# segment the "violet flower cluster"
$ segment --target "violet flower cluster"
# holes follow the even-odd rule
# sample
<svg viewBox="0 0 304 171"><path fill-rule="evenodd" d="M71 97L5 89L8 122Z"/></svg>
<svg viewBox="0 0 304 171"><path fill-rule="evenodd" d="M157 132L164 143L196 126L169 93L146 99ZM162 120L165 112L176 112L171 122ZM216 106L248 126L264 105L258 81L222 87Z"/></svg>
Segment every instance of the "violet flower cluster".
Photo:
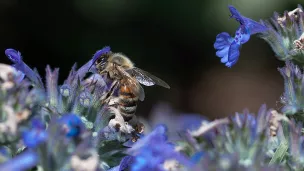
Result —
<svg viewBox="0 0 304 171"><path fill-rule="evenodd" d="M176 112L168 105L164 103L154 106L151 120L137 119L138 124L145 123L145 132L139 131L125 120L117 110L101 103L104 96L109 91L111 82L97 72L94 63L100 56L110 51L110 47L106 47L96 52L92 58L84 65L77 69L76 63L72 68L68 76L63 83L58 83L59 68L52 69L50 65L46 67L46 75L43 79L36 70L29 67L24 61L19 51L12 49L6 49L5 54L11 61L13 65L0 64L0 170L7 171L136 171L188 171L221 170L225 171L236 170L304 170L304 138L303 133L304 111L304 74L302 70L304 59L303 53L304 47L304 13L301 6L290 12L286 12L282 15L275 13L271 19L258 22L242 16L233 6L228 6L232 16L240 25L233 38L226 32L218 34L214 44L216 54L226 66L230 68L236 64L240 56L240 47L249 41L250 37L256 34L270 45L278 59L286 62L286 66L278 69L284 80L284 91L281 97L282 108L276 110L269 108L264 103L256 114L250 112L246 109L242 112L228 117L211 121L199 114L181 114Z"/></svg>

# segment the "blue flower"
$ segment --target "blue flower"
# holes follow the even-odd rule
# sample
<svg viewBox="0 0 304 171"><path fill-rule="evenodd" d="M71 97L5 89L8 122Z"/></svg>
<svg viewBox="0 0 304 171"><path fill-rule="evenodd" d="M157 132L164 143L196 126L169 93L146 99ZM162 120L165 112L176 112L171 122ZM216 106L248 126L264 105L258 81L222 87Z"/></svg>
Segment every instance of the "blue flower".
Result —
<svg viewBox="0 0 304 171"><path fill-rule="evenodd" d="M62 124L64 129L63 130L66 136L69 137L77 137L84 131L85 127L83 123L79 117L77 115L73 114L65 114L59 119L59 123Z"/></svg>
<svg viewBox="0 0 304 171"><path fill-rule="evenodd" d="M166 160L170 159L174 159L178 161L180 163L188 167L189 166L190 168L191 164L189 160L187 159L182 155L174 150L174 145L171 144L167 142L166 131L166 127L162 125L161 125L157 127L151 132L151 133L144 137L143 137L133 145L131 149L128 150L128 152L135 156L135 160L132 166L132 171L138 171L143 170L150 171L160 171L164 170L163 166L162 165Z"/></svg>
<svg viewBox="0 0 304 171"><path fill-rule="evenodd" d="M231 14L231 18L233 18L240 23L240 27L236 30L234 38L230 36L227 32L223 32L219 34L216 36L216 40L214 44L214 48L217 50L216 55L221 58L221 62L226 64L225 65L229 68L233 66L238 60L240 54L239 50L242 44L247 43L245 42L249 41L251 35L258 33L263 32L267 30L267 27L266 27L259 23L255 21L245 17L240 14L233 6L229 6L229 9Z"/></svg>
<svg viewBox="0 0 304 171"><path fill-rule="evenodd" d="M191 156L191 160L193 163L197 163L206 155L205 152L199 151L201 152L196 152L195 154Z"/></svg>
<svg viewBox="0 0 304 171"><path fill-rule="evenodd" d="M43 143L47 140L47 133L45 130L45 126L41 121L37 119L33 119L31 125L32 125L32 129L31 130L27 130L22 133L22 138L25 146L26 146L30 148L34 148Z"/></svg>

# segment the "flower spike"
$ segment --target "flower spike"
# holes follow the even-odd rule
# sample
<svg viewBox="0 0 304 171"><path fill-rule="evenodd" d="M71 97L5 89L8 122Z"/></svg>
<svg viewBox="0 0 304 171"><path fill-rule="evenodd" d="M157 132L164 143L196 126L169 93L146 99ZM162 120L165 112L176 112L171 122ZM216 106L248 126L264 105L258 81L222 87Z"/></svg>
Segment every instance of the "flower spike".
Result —
<svg viewBox="0 0 304 171"><path fill-rule="evenodd" d="M34 84L36 86L40 88L43 88L43 84L41 78L38 73L33 70L27 65L23 62L22 57L20 52L13 49L6 49L5 51L5 55L15 64L13 66L18 70L24 73Z"/></svg>
<svg viewBox="0 0 304 171"><path fill-rule="evenodd" d="M214 44L214 48L217 50L216 55L221 58L221 62L226 64L225 65L229 68L233 66L238 60L240 53L239 48L240 50L241 45L249 41L251 35L258 33L263 32L267 30L267 27L266 27L259 23L255 21L245 17L240 14L234 7L230 5L229 8L231 14L230 18L233 18L240 23L240 27L236 30L235 37L231 37L228 33L224 32L221 33L216 36L216 40Z"/></svg>

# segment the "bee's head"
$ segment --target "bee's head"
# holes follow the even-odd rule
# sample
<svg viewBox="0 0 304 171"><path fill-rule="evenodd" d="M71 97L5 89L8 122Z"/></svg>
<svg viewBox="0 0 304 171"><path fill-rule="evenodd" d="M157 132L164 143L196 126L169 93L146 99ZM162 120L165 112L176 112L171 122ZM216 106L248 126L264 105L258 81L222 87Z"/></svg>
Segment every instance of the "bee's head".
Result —
<svg viewBox="0 0 304 171"><path fill-rule="evenodd" d="M100 70L104 70L105 66L108 61L109 56L112 52L111 53L110 47L107 46L100 50L95 53L93 57L93 64L91 64L96 66L96 69Z"/></svg>
<svg viewBox="0 0 304 171"><path fill-rule="evenodd" d="M105 69L105 67L107 63L109 58L110 52L106 53L102 55L96 60L95 65L99 67L101 70Z"/></svg>

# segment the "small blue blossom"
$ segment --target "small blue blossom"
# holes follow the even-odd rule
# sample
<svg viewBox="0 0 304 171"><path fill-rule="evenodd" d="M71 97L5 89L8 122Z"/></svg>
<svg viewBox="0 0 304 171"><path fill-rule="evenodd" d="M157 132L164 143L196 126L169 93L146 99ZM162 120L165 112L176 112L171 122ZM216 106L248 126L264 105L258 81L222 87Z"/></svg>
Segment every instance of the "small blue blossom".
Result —
<svg viewBox="0 0 304 171"><path fill-rule="evenodd" d="M231 14L231 18L233 18L240 23L240 27L236 30L234 38L229 35L228 33L224 32L221 33L216 36L216 40L214 44L214 48L217 50L216 55L221 58L221 62L226 64L225 65L229 68L233 66L238 60L240 54L239 50L242 44L246 43L249 40L251 35L258 33L263 32L267 30L267 27L241 15L233 6L229 6L229 9Z"/></svg>
<svg viewBox="0 0 304 171"><path fill-rule="evenodd" d="M45 126L41 121L37 119L33 119L31 125L32 123L32 129L30 130L24 131L22 134L22 138L25 146L29 147L30 148L34 148L43 143L47 140L47 133L45 130Z"/></svg>
<svg viewBox="0 0 304 171"><path fill-rule="evenodd" d="M73 114L65 114L59 119L59 123L63 125L63 130L66 136L69 137L77 137L84 131L85 127L81 119L77 115Z"/></svg>
<svg viewBox="0 0 304 171"><path fill-rule="evenodd" d="M193 155L192 155L190 160L192 160L190 161L196 164L197 163L206 155L205 152L199 151L201 152L197 152Z"/></svg>

